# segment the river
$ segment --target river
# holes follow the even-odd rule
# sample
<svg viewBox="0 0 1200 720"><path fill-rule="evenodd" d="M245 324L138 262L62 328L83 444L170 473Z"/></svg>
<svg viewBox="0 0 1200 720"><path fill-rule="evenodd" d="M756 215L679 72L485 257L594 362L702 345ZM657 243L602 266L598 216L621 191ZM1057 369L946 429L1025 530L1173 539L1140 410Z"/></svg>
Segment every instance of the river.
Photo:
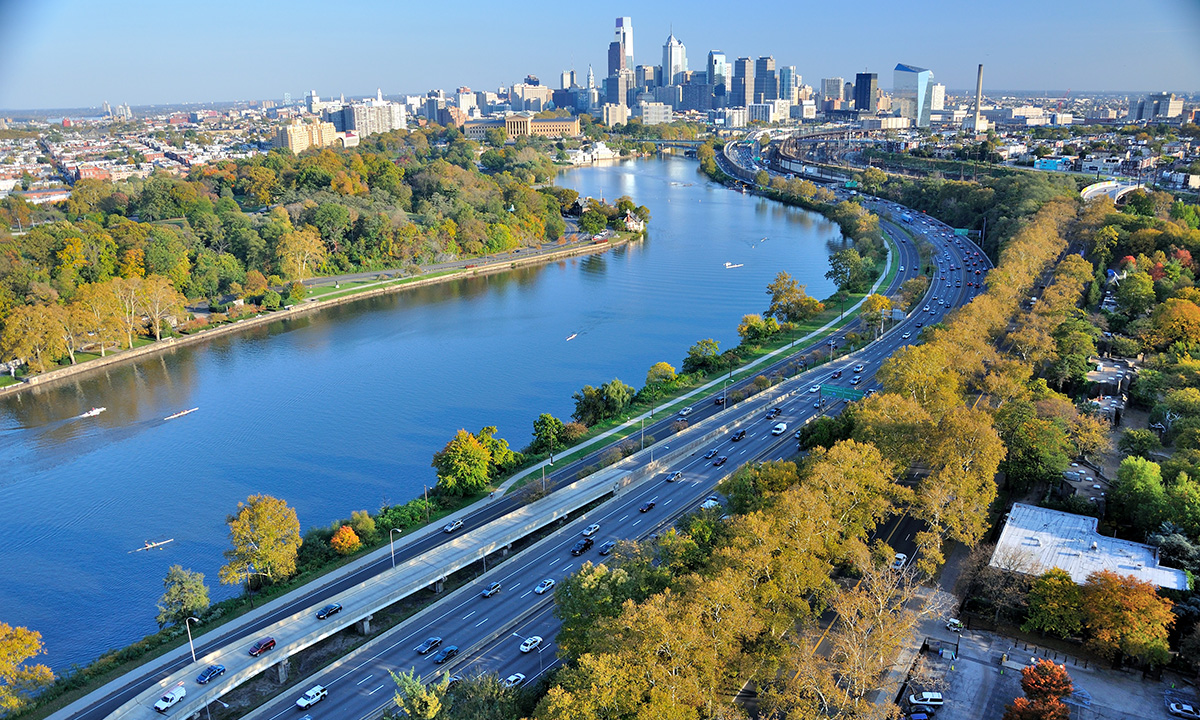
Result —
<svg viewBox="0 0 1200 720"><path fill-rule="evenodd" d="M618 378L640 388L650 365L665 360L678 368L691 343L710 336L731 348L741 315L766 309L765 285L786 269L819 298L833 293L826 273L829 240L841 238L835 225L814 214L722 188L699 175L694 161L671 157L568 170L557 182L609 202L626 193L653 213L647 239L608 252L364 300L89 374L0 401L0 621L41 631L48 654L41 659L59 671L152 633L164 575L173 563L204 573L214 601L236 592L216 579L228 541L225 519L251 493L269 493L296 507L303 528L328 524L352 512L408 500L436 481L429 460L458 429L495 425L516 450L529 443L532 420L542 411L569 418L574 390ZM147 541L174 539L161 549L133 552ZM96 418L76 417L94 405L108 408ZM193 406L200 411L168 422L162 418Z"/></svg>

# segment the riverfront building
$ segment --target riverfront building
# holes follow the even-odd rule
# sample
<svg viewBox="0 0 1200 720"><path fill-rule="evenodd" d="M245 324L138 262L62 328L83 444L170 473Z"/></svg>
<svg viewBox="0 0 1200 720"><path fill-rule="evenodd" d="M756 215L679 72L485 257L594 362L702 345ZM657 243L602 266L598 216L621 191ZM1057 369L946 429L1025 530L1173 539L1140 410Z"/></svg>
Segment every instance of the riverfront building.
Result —
<svg viewBox="0 0 1200 720"><path fill-rule="evenodd" d="M470 121L463 124L463 131L466 137L475 140L484 140L487 130L497 128L505 130L508 141L523 136L535 136L556 138L580 136L580 125L578 117L537 119L528 114L520 113L501 118Z"/></svg>

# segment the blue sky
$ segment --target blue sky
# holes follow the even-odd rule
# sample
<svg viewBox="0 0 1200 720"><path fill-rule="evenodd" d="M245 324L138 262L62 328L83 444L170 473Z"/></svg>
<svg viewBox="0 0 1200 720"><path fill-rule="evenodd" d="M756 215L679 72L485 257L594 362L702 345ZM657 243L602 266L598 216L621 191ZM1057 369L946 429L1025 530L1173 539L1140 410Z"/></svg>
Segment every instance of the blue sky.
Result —
<svg viewBox="0 0 1200 720"><path fill-rule="evenodd" d="M816 85L822 77L852 77L856 71L878 72L882 88L891 88L891 70L898 61L927 67L950 89L973 87L976 63L985 63L985 89L1175 91L1200 91L1200 0L1006 0L996 3L931 0L767 3L642 1L596 9L594 3L408 2L360 0L288 1L0 0L0 109L99 106L102 102L140 104L279 98L287 91L296 99L312 88L322 95L415 92L466 85L476 89L494 89L534 74L555 87L559 72L572 66L584 74L590 62L602 77L616 15L633 16L636 63L660 64L662 44L671 30L686 44L690 69L702 68L707 51L717 47L733 57L773 55L779 65L795 65L807 84Z"/></svg>

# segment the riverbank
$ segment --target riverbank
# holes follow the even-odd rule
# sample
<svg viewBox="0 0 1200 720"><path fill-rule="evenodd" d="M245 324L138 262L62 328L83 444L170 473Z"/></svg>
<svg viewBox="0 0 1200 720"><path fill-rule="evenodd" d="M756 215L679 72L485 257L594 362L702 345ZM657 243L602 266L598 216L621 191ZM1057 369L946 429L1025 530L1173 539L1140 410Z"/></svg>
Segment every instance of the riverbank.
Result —
<svg viewBox="0 0 1200 720"><path fill-rule="evenodd" d="M579 255L600 253L642 238L642 233L618 232L616 236L602 243L588 241L565 245L559 248L496 260L481 259L478 263L468 263L460 269L444 270L411 277L373 282L340 291L327 291L300 303L178 337L172 337L108 354L76 364L25 377L15 383L0 388L0 397L16 395L123 363L129 362L274 322L286 320L351 302L464 278L488 275L524 267L544 264Z"/></svg>

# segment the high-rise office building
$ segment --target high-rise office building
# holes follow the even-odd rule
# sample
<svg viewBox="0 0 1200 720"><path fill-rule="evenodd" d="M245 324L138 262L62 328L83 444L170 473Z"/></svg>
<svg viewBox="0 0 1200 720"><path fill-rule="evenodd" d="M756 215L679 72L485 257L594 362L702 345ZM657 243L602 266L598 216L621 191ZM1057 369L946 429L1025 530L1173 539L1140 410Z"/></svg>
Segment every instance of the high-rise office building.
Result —
<svg viewBox="0 0 1200 720"><path fill-rule="evenodd" d="M620 69L618 73L608 78L606 85L606 95L607 103L618 105L627 105L629 92L635 87L635 79L634 72L629 69Z"/></svg>
<svg viewBox="0 0 1200 720"><path fill-rule="evenodd" d="M928 69L905 64L897 64L894 70L894 101L902 117L908 117L916 127L928 127L930 123L930 112L932 108L932 88L933 73Z"/></svg>
<svg viewBox="0 0 1200 720"><path fill-rule="evenodd" d="M754 61L747 57L737 58L734 65L731 88L731 95L728 105L732 107L748 107L754 100L755 79L754 75L755 69Z"/></svg>
<svg viewBox="0 0 1200 720"><path fill-rule="evenodd" d="M771 56L764 56L757 59L754 72L754 101L758 103L768 102L778 98L779 89L776 71L775 59Z"/></svg>
<svg viewBox="0 0 1200 720"><path fill-rule="evenodd" d="M945 86L939 83L932 85L931 92L931 99L930 108L934 111L943 111L945 108Z"/></svg>
<svg viewBox="0 0 1200 720"><path fill-rule="evenodd" d="M612 60L610 56L610 75L615 74L616 69L624 68L632 70L634 66L633 34L632 21L630 17L617 17L615 26L614 41L621 47L622 57L620 67L614 69L611 64Z"/></svg>
<svg viewBox="0 0 1200 720"><path fill-rule="evenodd" d="M876 73L856 73L854 98L855 108L862 113L874 115L878 109L878 77Z"/></svg>
<svg viewBox="0 0 1200 720"><path fill-rule="evenodd" d="M685 46L671 33L664 44L663 48L662 71L662 84L667 85L682 85L685 81L685 75L687 71L687 64Z"/></svg>
<svg viewBox="0 0 1200 720"><path fill-rule="evenodd" d="M1131 101L1128 119L1135 121L1143 120L1152 121L1180 117L1183 113L1183 100L1172 93L1154 93L1148 95L1140 101Z"/></svg>
<svg viewBox="0 0 1200 720"><path fill-rule="evenodd" d="M608 76L613 77L621 70L626 69L624 51L621 45L617 40L610 43L608 50Z"/></svg>
<svg viewBox="0 0 1200 720"><path fill-rule="evenodd" d="M797 75L795 66L783 66L778 69L779 90L778 95L779 99L786 100L790 102L794 102L796 98L796 92L800 84L800 76Z"/></svg>
<svg viewBox="0 0 1200 720"><path fill-rule="evenodd" d="M720 86L728 90L728 84L730 79L728 65L725 54L722 52L713 50L708 54L707 69L707 84L715 87Z"/></svg>
<svg viewBox="0 0 1200 720"><path fill-rule="evenodd" d="M822 99L827 102L831 100L835 100L840 101L844 99L843 95L844 91L844 79L840 77L822 79L822 92L821 90Z"/></svg>
<svg viewBox="0 0 1200 720"><path fill-rule="evenodd" d="M637 87L653 88L663 84L663 72L661 66L653 66L639 65L635 71L635 82Z"/></svg>

